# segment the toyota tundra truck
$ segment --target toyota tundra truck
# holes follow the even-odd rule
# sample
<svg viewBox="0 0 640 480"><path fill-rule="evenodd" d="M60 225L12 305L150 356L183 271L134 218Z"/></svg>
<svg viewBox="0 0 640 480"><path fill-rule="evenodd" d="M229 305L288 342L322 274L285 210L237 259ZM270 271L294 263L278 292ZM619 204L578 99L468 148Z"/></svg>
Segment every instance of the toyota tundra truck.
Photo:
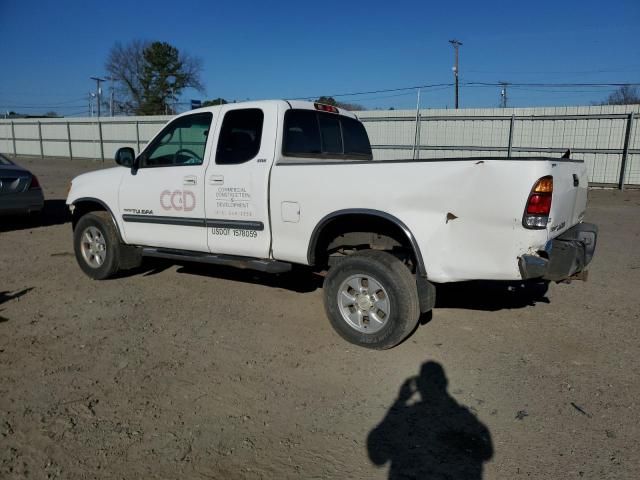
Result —
<svg viewBox="0 0 640 480"><path fill-rule="evenodd" d="M395 160L375 160L365 128L353 113L325 104L278 100L229 104L198 109L174 117L137 155L131 147L121 147L115 154L116 167L80 175L72 181L67 200L73 219L75 257L84 273L94 279L106 279L121 270L138 266L144 256L253 269L276 274L290 270L294 264L307 265L324 275L324 308L332 326L345 340L367 348L383 349L396 346L414 330L421 314L435 307L435 283L475 280L530 280L563 281L583 271L593 257L597 236L597 226L583 222L587 200L587 178L584 162L569 157L463 158Z"/></svg>

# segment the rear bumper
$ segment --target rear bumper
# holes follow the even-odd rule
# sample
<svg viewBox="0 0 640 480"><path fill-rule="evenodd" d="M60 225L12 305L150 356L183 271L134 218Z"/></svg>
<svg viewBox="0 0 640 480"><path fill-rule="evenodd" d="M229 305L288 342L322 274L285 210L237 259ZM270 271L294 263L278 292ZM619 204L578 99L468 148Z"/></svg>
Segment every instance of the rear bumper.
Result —
<svg viewBox="0 0 640 480"><path fill-rule="evenodd" d="M519 267L522 278L527 279L539 278L551 281L560 281L568 278L584 270L593 258L597 241L598 230L596 225L588 223L579 223L548 243L544 250L537 255L522 255L519 259Z"/></svg>
<svg viewBox="0 0 640 480"><path fill-rule="evenodd" d="M44 197L41 189L33 189L22 192L0 195L0 214L7 215L35 213L42 210L44 205Z"/></svg>

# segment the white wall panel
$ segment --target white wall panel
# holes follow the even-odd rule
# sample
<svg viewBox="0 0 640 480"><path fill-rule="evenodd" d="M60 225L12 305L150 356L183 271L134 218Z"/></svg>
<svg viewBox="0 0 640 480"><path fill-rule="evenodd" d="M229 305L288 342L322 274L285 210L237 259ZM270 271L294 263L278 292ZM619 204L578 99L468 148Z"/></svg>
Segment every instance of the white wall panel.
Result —
<svg viewBox="0 0 640 480"><path fill-rule="evenodd" d="M621 153L624 143L628 118L590 118L586 115L627 115L631 112L640 113L639 106L588 106L574 107L467 109L454 110L440 109L424 109L420 111L420 144L425 147L450 147L450 149L422 149L417 156L423 159L468 156L506 156L511 121L510 116L533 118L515 118L513 134L513 156L534 155L560 155L563 149L613 149L617 152L572 153L574 157L585 159L591 182L616 184L620 175ZM24 155L40 155L38 121L43 139L43 152L45 156L68 156L67 123L72 139L73 157L103 158L110 162L119 146L129 146L138 151L154 136L171 117L167 116L101 118L103 146L101 151L97 118L41 119L13 119L17 153ZM415 110L355 112L363 120L373 146L403 146L408 148L374 148L374 159L379 160L394 160L411 158L416 129ZM632 151L627 157L627 183L640 185L640 154L632 152L640 149L640 119L638 114L634 122L629 147ZM10 120L0 120L0 152L14 154ZM541 115L582 115L586 118L572 119L535 119ZM526 151L527 148L541 149L554 148L554 152Z"/></svg>

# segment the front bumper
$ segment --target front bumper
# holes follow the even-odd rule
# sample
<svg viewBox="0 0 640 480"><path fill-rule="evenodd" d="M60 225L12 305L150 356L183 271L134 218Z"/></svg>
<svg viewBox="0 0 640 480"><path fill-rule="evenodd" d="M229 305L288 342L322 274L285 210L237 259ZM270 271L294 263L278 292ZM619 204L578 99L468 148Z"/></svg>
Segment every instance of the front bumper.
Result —
<svg viewBox="0 0 640 480"><path fill-rule="evenodd" d="M551 281L559 281L564 280L584 270L593 258L597 241L598 229L596 225L588 223L579 223L548 243L544 250L537 255L526 254L519 257L519 269L523 279L533 279L538 278Z"/></svg>

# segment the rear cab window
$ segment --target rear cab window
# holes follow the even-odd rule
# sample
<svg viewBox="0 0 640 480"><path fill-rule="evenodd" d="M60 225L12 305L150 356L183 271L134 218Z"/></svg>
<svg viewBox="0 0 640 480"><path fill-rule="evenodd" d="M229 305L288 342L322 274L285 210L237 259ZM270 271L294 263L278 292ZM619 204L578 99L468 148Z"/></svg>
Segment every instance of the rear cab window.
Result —
<svg viewBox="0 0 640 480"><path fill-rule="evenodd" d="M287 157L296 157L332 160L372 160L371 146L365 129L361 122L346 116L318 111L301 109L292 109L285 112L282 154Z"/></svg>

